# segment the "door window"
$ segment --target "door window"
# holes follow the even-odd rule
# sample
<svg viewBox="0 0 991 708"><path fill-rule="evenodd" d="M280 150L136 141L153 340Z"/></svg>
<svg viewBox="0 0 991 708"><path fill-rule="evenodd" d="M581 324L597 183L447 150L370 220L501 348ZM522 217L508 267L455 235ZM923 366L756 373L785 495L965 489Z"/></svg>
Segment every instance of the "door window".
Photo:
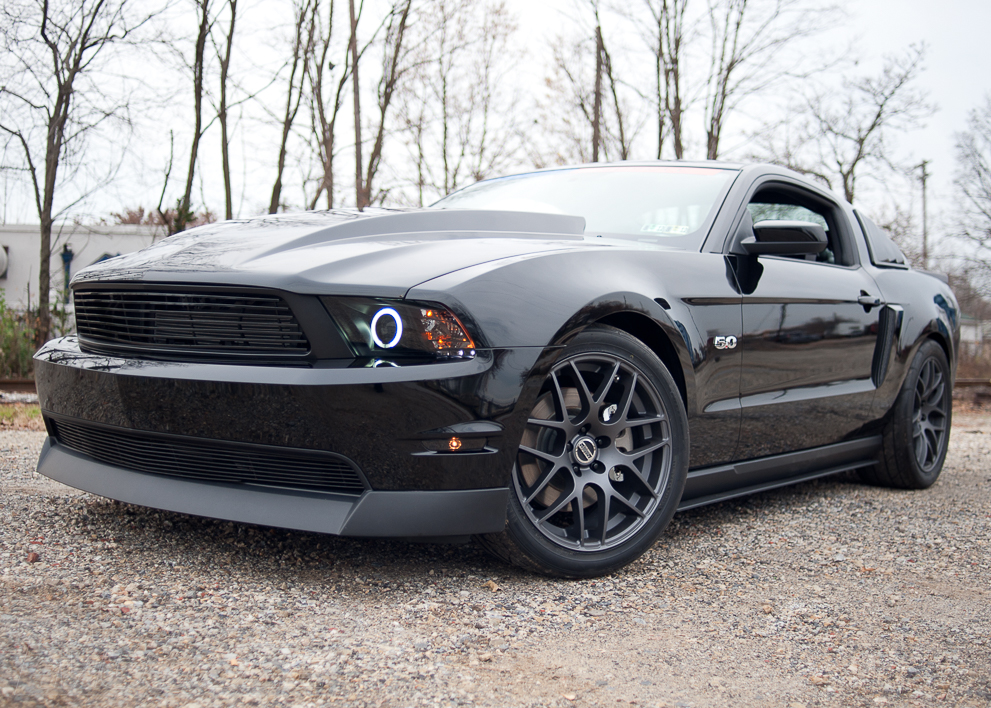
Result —
<svg viewBox="0 0 991 708"><path fill-rule="evenodd" d="M788 186L775 185L759 189L750 200L747 208L754 223L762 221L802 221L814 223L823 227L828 240L827 248L820 253L803 256L783 256L793 258L831 264L850 265L852 261L843 247L843 242L838 229L834 206L802 190Z"/></svg>

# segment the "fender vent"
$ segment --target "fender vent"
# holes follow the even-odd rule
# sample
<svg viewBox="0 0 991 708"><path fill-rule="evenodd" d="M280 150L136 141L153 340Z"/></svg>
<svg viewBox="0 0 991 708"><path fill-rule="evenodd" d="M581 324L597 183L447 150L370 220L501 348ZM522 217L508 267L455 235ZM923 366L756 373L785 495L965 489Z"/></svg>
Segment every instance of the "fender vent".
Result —
<svg viewBox="0 0 991 708"><path fill-rule="evenodd" d="M871 377L875 388L880 387L885 379L895 336L900 324L901 313L890 306L884 306L879 313L877 340L873 357L871 371Z"/></svg>

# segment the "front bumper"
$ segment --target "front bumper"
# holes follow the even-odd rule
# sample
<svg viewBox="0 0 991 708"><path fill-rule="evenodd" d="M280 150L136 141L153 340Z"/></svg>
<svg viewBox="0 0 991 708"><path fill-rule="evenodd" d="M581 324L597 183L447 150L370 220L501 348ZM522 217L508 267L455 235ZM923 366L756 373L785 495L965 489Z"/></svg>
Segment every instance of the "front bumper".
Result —
<svg viewBox="0 0 991 708"><path fill-rule="evenodd" d="M358 536L449 536L498 531L504 526L510 473L525 421L527 375L542 354L538 347L482 351L472 360L420 366L371 368L335 365L302 367L179 363L124 359L82 353L73 337L48 342L36 355L35 368L40 404L51 434L37 466L40 473L74 487L121 501L190 514L311 531ZM191 452L211 446L237 448L224 463L237 473L244 450L261 452L263 464L285 451L289 462L282 466L293 472L292 454L340 458L354 465L361 483L342 492L303 483L272 482L187 474L183 467ZM82 446L59 430L65 421L117 434L116 441L137 437L189 444L173 455L172 448L145 447L143 459L114 441ZM446 451L444 443L454 435L473 442L458 451Z"/></svg>

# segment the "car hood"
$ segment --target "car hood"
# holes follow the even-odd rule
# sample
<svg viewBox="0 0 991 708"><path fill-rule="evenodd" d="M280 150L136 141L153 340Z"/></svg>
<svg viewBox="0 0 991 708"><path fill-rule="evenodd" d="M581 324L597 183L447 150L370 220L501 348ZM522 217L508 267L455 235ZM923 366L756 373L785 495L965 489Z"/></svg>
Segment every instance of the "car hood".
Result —
<svg viewBox="0 0 991 708"><path fill-rule="evenodd" d="M515 212L424 209L399 211L378 209L361 212L344 210L271 216L206 225L165 239L141 251L106 260L79 271L73 280L73 286L107 281L180 282L247 285L282 289L304 293L325 293L400 297L415 285L457 270L491 261L583 246L584 218L572 216Z"/></svg>

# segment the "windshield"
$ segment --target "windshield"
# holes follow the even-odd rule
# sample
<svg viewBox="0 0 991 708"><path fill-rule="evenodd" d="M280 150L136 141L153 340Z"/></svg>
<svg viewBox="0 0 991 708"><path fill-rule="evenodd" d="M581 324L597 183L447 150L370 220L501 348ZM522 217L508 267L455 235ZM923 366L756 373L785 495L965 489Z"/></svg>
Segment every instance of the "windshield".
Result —
<svg viewBox="0 0 991 708"><path fill-rule="evenodd" d="M541 212L580 216L586 219L585 233L589 235L626 235L654 241L674 241L693 234L709 222L722 195L737 172L729 169L668 166L610 166L573 168L532 173L482 181L448 196L433 205L437 208L480 209Z"/></svg>

